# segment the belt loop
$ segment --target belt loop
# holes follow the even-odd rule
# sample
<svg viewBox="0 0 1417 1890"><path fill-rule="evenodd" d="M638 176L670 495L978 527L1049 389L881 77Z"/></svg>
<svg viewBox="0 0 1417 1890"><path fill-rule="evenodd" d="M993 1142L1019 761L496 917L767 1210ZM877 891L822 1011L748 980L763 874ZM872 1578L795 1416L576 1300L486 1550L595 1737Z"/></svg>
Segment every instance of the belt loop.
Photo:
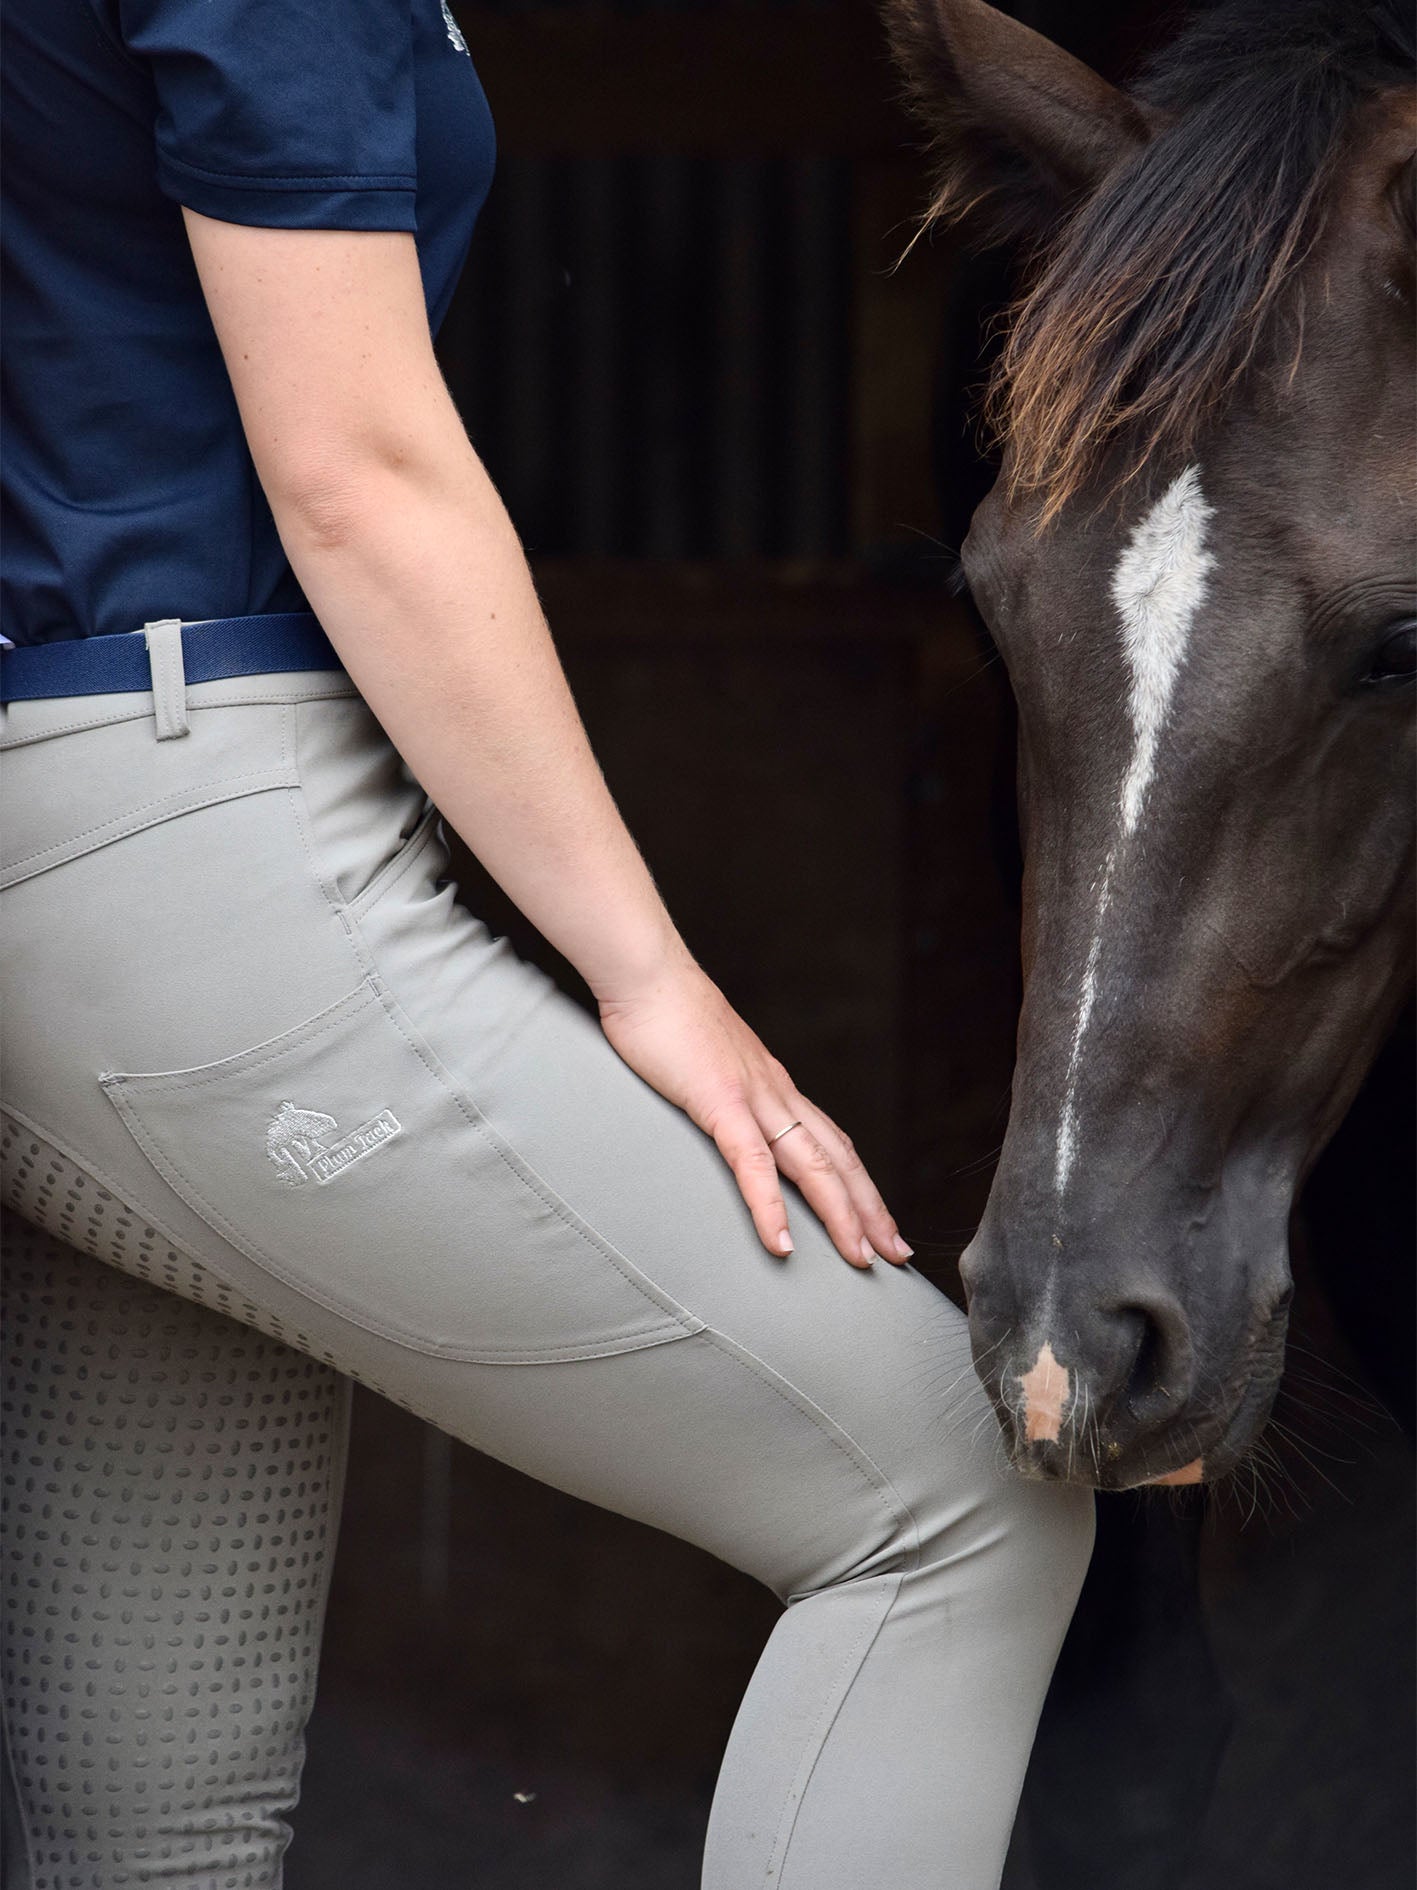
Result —
<svg viewBox="0 0 1417 1890"><path fill-rule="evenodd" d="M187 712L185 671L181 639L182 621L179 617L151 621L142 625L150 663L157 740L166 740L187 735L190 727Z"/></svg>

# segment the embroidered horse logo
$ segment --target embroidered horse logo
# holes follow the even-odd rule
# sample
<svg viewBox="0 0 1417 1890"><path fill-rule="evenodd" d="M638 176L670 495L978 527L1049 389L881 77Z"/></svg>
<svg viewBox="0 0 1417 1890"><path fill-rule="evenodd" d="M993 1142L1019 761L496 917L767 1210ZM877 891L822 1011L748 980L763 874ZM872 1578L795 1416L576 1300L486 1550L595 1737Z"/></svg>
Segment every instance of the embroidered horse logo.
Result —
<svg viewBox="0 0 1417 1890"><path fill-rule="evenodd" d="M387 1108L360 1126L341 1137L336 1119L328 1114L298 1109L291 1101L284 1101L267 1127L266 1152L282 1182L295 1187L311 1180L322 1186L401 1133L401 1124Z"/></svg>

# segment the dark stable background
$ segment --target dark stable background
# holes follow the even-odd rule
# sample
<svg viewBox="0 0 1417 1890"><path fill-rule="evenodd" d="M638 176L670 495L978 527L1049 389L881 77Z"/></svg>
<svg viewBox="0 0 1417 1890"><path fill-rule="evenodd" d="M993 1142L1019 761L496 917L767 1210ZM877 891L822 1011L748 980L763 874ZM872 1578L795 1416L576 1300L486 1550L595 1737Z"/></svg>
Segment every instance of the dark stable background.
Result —
<svg viewBox="0 0 1417 1890"><path fill-rule="evenodd" d="M1006 1115L1017 978L1017 872L1008 687L969 616L943 589L949 557L988 478L967 419L982 320L1007 292L1007 276L939 239L892 272L921 189L873 14L864 0L599 8L539 1L472 7L457 9L500 123L502 169L440 349L451 386L527 540L554 629L609 779L693 947L805 1088L851 1128L932 1277L959 1299L955 1261L981 1209ZM1408 1022L1312 1183L1295 1244L1300 1288L1283 1406L1285 1474L1256 1505L1194 1493L1105 1498L1094 1565L1043 1716L1006 1890L1402 1890L1413 1881L1412 1040ZM687 1546L543 1489L360 1392L342 1540L288 1885L304 1890L692 1890L717 1757L777 1604L754 1584ZM1153 5L1037 3L1012 9L1118 77L1177 13ZM467 901L549 963L502 897L463 861Z"/></svg>

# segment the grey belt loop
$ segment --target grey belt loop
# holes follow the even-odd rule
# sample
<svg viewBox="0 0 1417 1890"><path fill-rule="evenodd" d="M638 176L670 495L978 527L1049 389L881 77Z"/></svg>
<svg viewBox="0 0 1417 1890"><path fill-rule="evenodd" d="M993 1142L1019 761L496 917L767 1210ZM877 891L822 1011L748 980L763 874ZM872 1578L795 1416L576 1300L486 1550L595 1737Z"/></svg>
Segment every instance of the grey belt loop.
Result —
<svg viewBox="0 0 1417 1890"><path fill-rule="evenodd" d="M166 740L187 735L190 729L187 710L185 670L181 640L182 620L176 618L149 621L142 626L150 661L157 740Z"/></svg>

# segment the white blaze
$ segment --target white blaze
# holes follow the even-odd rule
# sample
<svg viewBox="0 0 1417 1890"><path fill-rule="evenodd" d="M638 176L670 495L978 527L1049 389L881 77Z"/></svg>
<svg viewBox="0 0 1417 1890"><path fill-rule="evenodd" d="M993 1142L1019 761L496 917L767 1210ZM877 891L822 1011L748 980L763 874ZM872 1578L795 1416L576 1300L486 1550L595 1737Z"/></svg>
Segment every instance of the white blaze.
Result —
<svg viewBox="0 0 1417 1890"><path fill-rule="evenodd" d="M1130 705L1135 747L1121 796L1121 834L1126 838L1137 826L1155 766L1156 753L1195 616L1205 596L1213 555L1205 548L1206 528L1213 511L1201 495L1198 468L1191 466L1180 475L1137 526L1115 569L1110 590L1121 622L1123 645L1131 675Z"/></svg>
<svg viewBox="0 0 1417 1890"><path fill-rule="evenodd" d="M1120 789L1117 833L1098 876L1093 932L1081 984L1056 1148L1055 1181L1059 1197L1065 1190L1077 1148L1077 1087L1084 1041L1095 1006L1103 930L1120 850L1139 825L1194 619L1204 599L1214 556L1206 548L1207 523L1214 513L1202 495L1197 466L1185 469L1140 521L1118 559L1110 587L1130 676L1129 706L1133 732L1132 755Z"/></svg>

